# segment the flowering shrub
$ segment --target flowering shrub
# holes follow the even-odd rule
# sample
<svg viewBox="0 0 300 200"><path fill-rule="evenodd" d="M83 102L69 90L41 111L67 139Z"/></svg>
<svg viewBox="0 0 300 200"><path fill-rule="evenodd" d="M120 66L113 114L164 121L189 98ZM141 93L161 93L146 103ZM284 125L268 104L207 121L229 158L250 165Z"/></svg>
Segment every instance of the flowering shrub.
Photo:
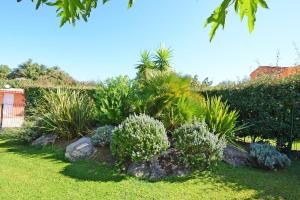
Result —
<svg viewBox="0 0 300 200"><path fill-rule="evenodd" d="M120 162L120 164L124 164L128 161L148 161L155 155L160 153L168 148L169 144L165 129L161 122L143 114L139 115L132 115L125 119L119 126L114 129L112 138L111 147L112 152L117 158Z"/></svg>
<svg viewBox="0 0 300 200"><path fill-rule="evenodd" d="M183 157L182 158L183 161L194 168L204 169L214 165L217 161L222 159L223 154L223 150L226 144L224 139L222 136L220 139L212 133L210 133L205 123L193 122L195 123L187 124L183 125L175 130L172 135L175 143L174 144L176 149L181 151Z"/></svg>
<svg viewBox="0 0 300 200"><path fill-rule="evenodd" d="M266 169L272 169L270 170L284 168L290 165L291 163L290 159L284 154L283 154L279 152L272 146L268 144L264 144L252 143L250 146L250 155L256 159L259 166Z"/></svg>
<svg viewBox="0 0 300 200"><path fill-rule="evenodd" d="M96 146L105 146L110 144L112 135L112 132L114 128L114 126L106 125L107 126L103 126L96 129L95 133L91 138L92 143Z"/></svg>

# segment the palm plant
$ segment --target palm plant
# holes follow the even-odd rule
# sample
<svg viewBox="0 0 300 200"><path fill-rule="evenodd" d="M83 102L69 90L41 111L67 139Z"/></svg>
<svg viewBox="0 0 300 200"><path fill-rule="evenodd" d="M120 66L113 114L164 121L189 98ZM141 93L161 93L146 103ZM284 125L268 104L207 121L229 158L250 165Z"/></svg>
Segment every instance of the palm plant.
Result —
<svg viewBox="0 0 300 200"><path fill-rule="evenodd" d="M138 79L147 79L149 71L153 69L154 68L154 64L151 59L152 59L152 57L150 51L146 50L145 50L140 53L141 58L137 66L136 65L136 69L138 69L138 74L137 72Z"/></svg>
<svg viewBox="0 0 300 200"><path fill-rule="evenodd" d="M171 67L172 50L163 46L160 47L160 48L156 50L156 54L154 56L154 63L156 68L161 71L169 71Z"/></svg>
<svg viewBox="0 0 300 200"><path fill-rule="evenodd" d="M186 77L180 76L173 72L166 72L162 73L159 73L155 76L151 77L149 80L145 81L142 87L140 98L144 100L144 108L139 111L145 112L150 115L163 121L165 125L168 129L172 129L176 128L179 124L184 123L193 119L194 117L203 119L202 104L204 102L204 98L191 90L191 77Z"/></svg>

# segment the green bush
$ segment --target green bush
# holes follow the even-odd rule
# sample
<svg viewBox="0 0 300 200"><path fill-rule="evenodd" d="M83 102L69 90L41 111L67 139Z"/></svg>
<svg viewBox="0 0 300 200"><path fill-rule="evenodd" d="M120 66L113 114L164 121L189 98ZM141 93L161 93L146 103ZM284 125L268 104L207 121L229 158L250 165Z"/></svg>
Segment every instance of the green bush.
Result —
<svg viewBox="0 0 300 200"><path fill-rule="evenodd" d="M124 164L130 161L134 162L145 161L149 161L153 156L158 154L162 151L166 150L169 146L169 144L165 129L162 123L146 115L142 114L140 115L132 115L125 119L119 126L114 129L112 138L111 147L112 152L116 157L119 160L120 164Z"/></svg>
<svg viewBox="0 0 300 200"><path fill-rule="evenodd" d="M200 169L205 169L215 165L217 161L222 159L223 155L223 150L226 144L223 137L220 138L209 131L205 123L193 122L195 123L187 124L183 125L175 130L172 135L174 140L174 144L175 148L181 152L183 162L195 168Z"/></svg>
<svg viewBox="0 0 300 200"><path fill-rule="evenodd" d="M85 94L79 91L72 90L68 89L57 89L46 92L40 105L36 111L36 116L39 116L38 126L41 131L45 133L54 133L64 138L70 139L87 134L93 122L94 118L94 105L92 100Z"/></svg>
<svg viewBox="0 0 300 200"><path fill-rule="evenodd" d="M290 166L291 162L289 158L284 154L279 152L272 146L268 144L264 144L252 143L250 146L250 155L256 159L259 166L266 169L271 169L271 170L275 169L279 169L284 168Z"/></svg>
<svg viewBox="0 0 300 200"><path fill-rule="evenodd" d="M36 122L34 121L26 121L21 128L3 128L0 134L3 138L12 140L17 142L24 143L30 143L42 135L41 132L38 131L36 127Z"/></svg>
<svg viewBox="0 0 300 200"><path fill-rule="evenodd" d="M114 128L115 128L114 126L106 125L101 127L100 127L96 129L95 133L91 138L92 143L96 146L105 146L110 144L111 142L112 133Z"/></svg>
<svg viewBox="0 0 300 200"><path fill-rule="evenodd" d="M277 141L277 147L281 149L286 148L290 150L292 146L293 141L300 137L300 77L299 75L293 77L281 79L274 79L266 78L248 81L240 83L215 86L207 89L204 93L206 93L210 96L222 96L222 99L227 100L229 105L233 109L239 110L239 124L246 123L250 125L238 133L237 136L244 137L248 136L252 138L253 142L258 138L269 139L273 139Z"/></svg>
<svg viewBox="0 0 300 200"><path fill-rule="evenodd" d="M119 76L119 77L108 79L104 82L99 83L93 96L96 105L97 113L97 120L102 124L108 124L117 125L125 119L129 115L128 110L128 105L127 103L128 99L128 95L130 91L131 87L131 83L130 79L126 76Z"/></svg>
<svg viewBox="0 0 300 200"><path fill-rule="evenodd" d="M139 93L139 99L142 99L143 101L140 111L145 113L153 117L162 121L168 130L172 130L179 126L183 123L189 122L196 118L200 120L204 119L204 112L202 104L203 104L205 99L203 97L192 90L192 79L187 76L181 76L173 72L166 72L162 73L158 73L149 78L142 83Z"/></svg>
<svg viewBox="0 0 300 200"><path fill-rule="evenodd" d="M226 101L222 102L220 97L211 97L206 100L205 106L205 120L207 124L210 131L214 133L220 137L224 137L228 140L233 140L236 132L244 128L245 126L243 125L237 126L237 121L239 116L238 111L234 110L230 110L230 108Z"/></svg>

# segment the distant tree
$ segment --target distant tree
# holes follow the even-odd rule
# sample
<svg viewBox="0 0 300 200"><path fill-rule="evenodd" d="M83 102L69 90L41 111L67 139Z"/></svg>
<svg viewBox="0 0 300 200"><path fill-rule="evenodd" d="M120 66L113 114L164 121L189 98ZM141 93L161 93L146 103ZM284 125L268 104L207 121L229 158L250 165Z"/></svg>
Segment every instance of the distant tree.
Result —
<svg viewBox="0 0 300 200"><path fill-rule="evenodd" d="M16 68L9 74L9 79L25 79L36 80L40 77L45 74L46 66L37 64L38 63L33 63L31 59L30 59L25 62L21 64Z"/></svg>
<svg viewBox="0 0 300 200"><path fill-rule="evenodd" d="M72 78L69 74L65 72L58 67L47 67L46 65L35 63L30 59L25 62L21 64L16 68L12 70L10 74L8 76L9 79L22 79L31 80L35 82L36 83L34 84L47 86L52 85L65 85L76 84L76 80Z"/></svg>
<svg viewBox="0 0 300 200"><path fill-rule="evenodd" d="M242 21L245 16L248 20L248 27L250 32L252 32L254 28L256 17L257 10L259 6L263 8L268 8L266 0L222 0L222 3L214 10L212 14L207 20L205 26L211 23L210 41L214 37L216 30L221 26L224 28L227 15L229 10L233 8ZM36 9L38 9L41 4L52 6L56 8L57 16L61 18L60 25L61 27L67 22L74 24L78 20L82 18L87 21L92 11L92 10L96 8L99 2L105 4L111 0L48 0L30 0L36 3ZM131 8L135 0L128 0L128 8ZM17 2L21 2L23 0L17 0Z"/></svg>
<svg viewBox="0 0 300 200"><path fill-rule="evenodd" d="M0 79L7 79L8 76L11 72L11 68L7 65L0 65Z"/></svg>

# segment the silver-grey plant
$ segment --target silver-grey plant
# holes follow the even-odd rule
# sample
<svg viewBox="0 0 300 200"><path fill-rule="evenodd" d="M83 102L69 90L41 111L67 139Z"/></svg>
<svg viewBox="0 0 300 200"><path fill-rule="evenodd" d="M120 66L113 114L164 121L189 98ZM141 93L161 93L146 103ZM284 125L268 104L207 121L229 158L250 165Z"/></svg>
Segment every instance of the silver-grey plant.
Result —
<svg viewBox="0 0 300 200"><path fill-rule="evenodd" d="M250 146L250 155L257 160L257 164L261 167L263 168L272 170L277 169L284 168L290 166L291 162L290 160L285 154L281 153L278 151L272 146L268 144L266 144L252 143Z"/></svg>

